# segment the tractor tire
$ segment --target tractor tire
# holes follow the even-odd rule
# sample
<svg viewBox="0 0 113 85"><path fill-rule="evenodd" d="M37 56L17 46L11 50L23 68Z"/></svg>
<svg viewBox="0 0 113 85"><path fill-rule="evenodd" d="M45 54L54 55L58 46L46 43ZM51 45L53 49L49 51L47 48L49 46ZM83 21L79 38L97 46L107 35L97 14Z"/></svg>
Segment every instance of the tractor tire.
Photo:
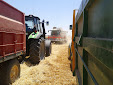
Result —
<svg viewBox="0 0 113 85"><path fill-rule="evenodd" d="M46 57L49 56L50 56L52 47L51 45L51 41L47 40L45 41L46 53Z"/></svg>
<svg viewBox="0 0 113 85"><path fill-rule="evenodd" d="M29 53L30 57L27 59L26 64L27 65L29 66L38 64L40 61L41 60L45 58L45 43L43 38L42 38L38 40L32 40L30 46Z"/></svg>
<svg viewBox="0 0 113 85"><path fill-rule="evenodd" d="M11 60L10 60L0 64L0 85L8 85L14 83L16 79L20 77L20 65L18 60L17 59L13 59Z"/></svg>
<svg viewBox="0 0 113 85"><path fill-rule="evenodd" d="M71 55L70 57L71 53L71 44L69 44L68 49L68 59L71 60Z"/></svg>

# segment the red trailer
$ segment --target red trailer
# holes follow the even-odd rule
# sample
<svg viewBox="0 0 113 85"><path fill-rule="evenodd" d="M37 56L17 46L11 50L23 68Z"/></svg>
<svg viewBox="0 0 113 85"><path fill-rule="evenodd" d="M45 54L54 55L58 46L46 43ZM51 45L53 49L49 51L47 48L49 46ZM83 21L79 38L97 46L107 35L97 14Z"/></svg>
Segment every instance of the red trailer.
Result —
<svg viewBox="0 0 113 85"><path fill-rule="evenodd" d="M5 2L1 0L0 1L0 85L7 84L14 82L17 77L19 76L20 72L20 67L18 59L20 55L23 55L26 51L26 42L25 35L26 37L25 32L26 34L25 25L25 21L24 17L25 19L24 13L23 13L10 5Z"/></svg>

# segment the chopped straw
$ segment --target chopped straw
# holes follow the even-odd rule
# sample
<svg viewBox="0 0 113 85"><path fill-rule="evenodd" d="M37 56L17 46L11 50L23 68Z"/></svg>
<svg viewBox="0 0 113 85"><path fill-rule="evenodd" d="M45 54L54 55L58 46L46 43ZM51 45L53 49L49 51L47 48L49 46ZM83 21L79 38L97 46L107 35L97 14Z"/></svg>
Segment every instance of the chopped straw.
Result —
<svg viewBox="0 0 113 85"><path fill-rule="evenodd" d="M52 47L52 52L51 56L45 58L45 60L42 60L38 65L29 67L24 64L26 63L22 64L21 65L21 74L19 79L15 81L16 82L12 84L15 85L78 85L77 82L76 77L73 77L72 73L70 69L70 61L68 59L68 44L61 44L63 45L59 44L61 45L55 44L53 44Z"/></svg>

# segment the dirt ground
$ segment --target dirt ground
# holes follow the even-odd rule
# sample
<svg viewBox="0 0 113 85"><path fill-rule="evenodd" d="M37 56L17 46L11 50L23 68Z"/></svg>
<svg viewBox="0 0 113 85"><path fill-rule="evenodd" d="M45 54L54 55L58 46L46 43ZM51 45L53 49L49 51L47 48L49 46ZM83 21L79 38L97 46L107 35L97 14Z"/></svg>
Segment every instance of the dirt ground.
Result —
<svg viewBox="0 0 113 85"><path fill-rule="evenodd" d="M68 44L64 44L60 45L56 44L53 44L52 47L52 52L51 56L45 58L45 60L42 60L38 65L29 67L24 64L21 64L21 74L19 79L14 83L12 84L15 85L77 85L76 81L76 77L74 77L72 76L72 72L70 70L70 61L68 59Z"/></svg>

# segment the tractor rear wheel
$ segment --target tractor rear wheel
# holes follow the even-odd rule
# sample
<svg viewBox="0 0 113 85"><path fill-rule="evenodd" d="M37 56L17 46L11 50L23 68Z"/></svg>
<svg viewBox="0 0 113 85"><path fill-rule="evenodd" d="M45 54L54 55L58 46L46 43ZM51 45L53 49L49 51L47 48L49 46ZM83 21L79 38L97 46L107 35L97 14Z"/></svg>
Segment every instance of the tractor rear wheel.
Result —
<svg viewBox="0 0 113 85"><path fill-rule="evenodd" d="M30 56L26 62L26 63L28 66L37 64L41 61L40 60L44 59L45 55L45 46L44 39L42 38L38 40L32 40L30 45L29 54Z"/></svg>

